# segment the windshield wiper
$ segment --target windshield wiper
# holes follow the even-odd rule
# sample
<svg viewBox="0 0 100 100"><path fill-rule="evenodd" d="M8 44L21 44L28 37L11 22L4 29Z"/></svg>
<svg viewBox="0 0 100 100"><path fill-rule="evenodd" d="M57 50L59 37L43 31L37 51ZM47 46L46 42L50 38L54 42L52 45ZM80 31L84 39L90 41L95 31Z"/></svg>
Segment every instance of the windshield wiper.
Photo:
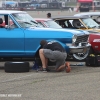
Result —
<svg viewBox="0 0 100 100"><path fill-rule="evenodd" d="M38 23L32 20L30 21L36 24L38 24Z"/></svg>
<svg viewBox="0 0 100 100"><path fill-rule="evenodd" d="M94 26L91 28L96 28L98 26Z"/></svg>
<svg viewBox="0 0 100 100"><path fill-rule="evenodd" d="M24 22L24 23L32 25L32 24L28 22Z"/></svg>

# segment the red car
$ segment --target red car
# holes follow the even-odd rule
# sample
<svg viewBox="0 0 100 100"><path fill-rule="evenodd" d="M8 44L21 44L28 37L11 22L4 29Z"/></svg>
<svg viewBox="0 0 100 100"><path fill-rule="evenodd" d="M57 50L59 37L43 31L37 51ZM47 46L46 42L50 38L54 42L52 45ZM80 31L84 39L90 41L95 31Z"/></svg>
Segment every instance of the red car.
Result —
<svg viewBox="0 0 100 100"><path fill-rule="evenodd" d="M91 47L92 50L92 53L99 54L100 54L100 33L96 34L90 34L89 39L89 43L93 45L91 45L92 49Z"/></svg>
<svg viewBox="0 0 100 100"><path fill-rule="evenodd" d="M33 18L38 22L39 26L43 27L54 28L63 28L61 26L51 19L47 18Z"/></svg>

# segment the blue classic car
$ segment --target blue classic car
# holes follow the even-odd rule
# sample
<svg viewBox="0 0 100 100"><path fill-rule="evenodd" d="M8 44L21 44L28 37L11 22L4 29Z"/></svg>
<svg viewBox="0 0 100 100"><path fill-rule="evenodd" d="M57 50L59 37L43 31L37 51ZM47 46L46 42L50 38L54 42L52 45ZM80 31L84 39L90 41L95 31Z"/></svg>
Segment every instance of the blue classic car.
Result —
<svg viewBox="0 0 100 100"><path fill-rule="evenodd" d="M4 58L9 57L14 58L18 57L19 59L20 57L22 58L39 57L38 55L38 51L40 48L40 41L44 39L48 41L54 40L52 41L57 41L62 44L64 48L65 48L67 53L72 54L76 53L87 52L89 49L91 45L87 42L89 34L89 33L85 31L81 31L68 29L61 29L47 28L43 28L39 27L37 21L34 20L27 12L21 11L14 11L4 10L0 10L0 58Z"/></svg>

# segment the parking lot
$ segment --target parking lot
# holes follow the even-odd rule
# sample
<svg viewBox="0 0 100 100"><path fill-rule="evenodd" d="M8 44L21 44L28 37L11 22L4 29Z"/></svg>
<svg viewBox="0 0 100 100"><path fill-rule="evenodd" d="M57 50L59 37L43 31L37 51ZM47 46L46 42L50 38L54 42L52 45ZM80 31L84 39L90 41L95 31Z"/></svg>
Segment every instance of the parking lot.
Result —
<svg viewBox="0 0 100 100"><path fill-rule="evenodd" d="M52 17L63 16L69 15L70 16L75 14L79 12L71 11L69 11L65 10L67 11L63 10L65 11L58 10L60 11L25 11L28 12L32 17L37 18L46 18L47 16L47 14L48 12L51 13Z"/></svg>
<svg viewBox="0 0 100 100"><path fill-rule="evenodd" d="M69 73L64 72L66 71L60 72L54 72L54 66L50 66L48 67L52 70L50 72L44 73L41 71L39 71L33 70L33 63L32 61L28 62L30 63L30 70L29 72L17 73L6 73L4 70L4 66L5 62L0 62L0 100L99 100L100 98L100 76L100 67L89 67L85 66L85 62L83 62L82 63L84 65L80 66L73 66L73 64L78 64L82 62L70 61L69 59L69 61L71 65L71 72ZM57 16L72 15L78 12L60 11L50 11L52 14L52 16ZM47 11L40 12L36 11L37 12L32 12L28 11L29 14L33 16L31 17L46 17Z"/></svg>

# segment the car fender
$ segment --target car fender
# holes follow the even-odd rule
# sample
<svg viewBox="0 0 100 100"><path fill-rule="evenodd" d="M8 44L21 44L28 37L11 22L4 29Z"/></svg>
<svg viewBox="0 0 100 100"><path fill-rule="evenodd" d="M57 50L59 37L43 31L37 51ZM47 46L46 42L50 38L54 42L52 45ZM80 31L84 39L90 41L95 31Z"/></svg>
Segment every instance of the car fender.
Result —
<svg viewBox="0 0 100 100"><path fill-rule="evenodd" d="M53 41L60 43L65 49L66 46L67 45L62 42L57 40L47 40L48 42Z"/></svg>
<svg viewBox="0 0 100 100"><path fill-rule="evenodd" d="M53 40L49 39L45 40L48 42L54 41L60 43L65 49L67 53L69 49L69 47L67 46L65 46L67 45L62 42L57 40L51 39ZM36 51L35 57L39 57L39 50L41 47L41 45L39 45Z"/></svg>
<svg viewBox="0 0 100 100"><path fill-rule="evenodd" d="M90 34L89 39L89 41L92 47L95 51L100 51L100 34Z"/></svg>

